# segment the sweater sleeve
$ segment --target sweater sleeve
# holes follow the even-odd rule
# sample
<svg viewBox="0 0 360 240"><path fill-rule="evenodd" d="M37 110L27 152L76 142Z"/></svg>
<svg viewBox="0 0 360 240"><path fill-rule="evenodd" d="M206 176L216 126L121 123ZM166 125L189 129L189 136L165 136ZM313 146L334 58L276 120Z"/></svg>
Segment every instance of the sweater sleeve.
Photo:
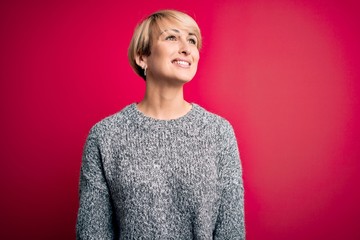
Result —
<svg viewBox="0 0 360 240"><path fill-rule="evenodd" d="M219 211L214 233L214 239L219 240L241 240L245 239L244 205L244 192L242 176L242 171L239 154L237 143L233 129L229 123L228 123L222 135L225 137L220 140L225 144L224 150L219 154L219 171L222 187L222 193Z"/></svg>
<svg viewBox="0 0 360 240"><path fill-rule="evenodd" d="M80 176L79 203L79 207L76 228L76 235L78 240L85 240L96 239L107 240L114 239L113 216L112 206L109 192L106 181L98 142L94 132L90 132L85 145L83 155Z"/></svg>

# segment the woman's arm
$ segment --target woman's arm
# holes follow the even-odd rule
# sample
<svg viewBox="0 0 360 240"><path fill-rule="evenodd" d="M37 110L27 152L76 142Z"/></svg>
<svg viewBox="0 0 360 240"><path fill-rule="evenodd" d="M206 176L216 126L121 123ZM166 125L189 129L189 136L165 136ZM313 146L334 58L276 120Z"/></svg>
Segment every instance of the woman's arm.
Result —
<svg viewBox="0 0 360 240"><path fill-rule="evenodd" d="M228 124L223 133L225 137L222 140L225 146L223 151L219 154L219 169L222 186L222 193L220 207L215 229L214 234L214 239L232 240L233 239L240 240L245 239L244 205L244 192L242 176L242 171L238 149L237 143L234 132L230 124Z"/></svg>
<svg viewBox="0 0 360 240"><path fill-rule="evenodd" d="M113 212L108 187L106 182L99 148L96 136L91 131L85 145L82 162L80 177L80 199L76 230L77 240L97 239L107 240L114 239L114 235Z"/></svg>

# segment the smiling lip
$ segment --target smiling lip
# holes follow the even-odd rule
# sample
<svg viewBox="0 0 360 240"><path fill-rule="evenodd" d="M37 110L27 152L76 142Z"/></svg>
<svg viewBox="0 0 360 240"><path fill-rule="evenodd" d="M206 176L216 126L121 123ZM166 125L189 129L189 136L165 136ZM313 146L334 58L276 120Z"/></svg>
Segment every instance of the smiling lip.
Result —
<svg viewBox="0 0 360 240"><path fill-rule="evenodd" d="M182 67L190 67L191 63L189 61L182 59L175 59L171 62L174 64L176 64Z"/></svg>

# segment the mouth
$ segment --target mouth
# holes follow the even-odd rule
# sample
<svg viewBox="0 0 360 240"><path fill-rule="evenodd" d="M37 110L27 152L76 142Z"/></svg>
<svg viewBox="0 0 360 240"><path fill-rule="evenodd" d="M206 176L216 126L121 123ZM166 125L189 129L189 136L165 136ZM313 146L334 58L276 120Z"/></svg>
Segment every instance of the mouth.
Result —
<svg viewBox="0 0 360 240"><path fill-rule="evenodd" d="M176 64L182 67L190 67L191 63L189 61L181 59L176 59L171 62L174 64Z"/></svg>

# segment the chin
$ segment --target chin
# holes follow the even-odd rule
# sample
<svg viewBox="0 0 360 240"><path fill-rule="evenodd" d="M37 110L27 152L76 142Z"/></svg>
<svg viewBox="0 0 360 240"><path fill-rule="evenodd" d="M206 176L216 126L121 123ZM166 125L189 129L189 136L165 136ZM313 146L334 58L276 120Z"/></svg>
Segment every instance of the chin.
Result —
<svg viewBox="0 0 360 240"><path fill-rule="evenodd" d="M189 82L194 78L179 78L176 80L184 84Z"/></svg>
<svg viewBox="0 0 360 240"><path fill-rule="evenodd" d="M186 75L182 75L184 76L179 76L176 78L180 81L185 82L183 83L189 82L193 79L195 75L190 75L192 76Z"/></svg>

